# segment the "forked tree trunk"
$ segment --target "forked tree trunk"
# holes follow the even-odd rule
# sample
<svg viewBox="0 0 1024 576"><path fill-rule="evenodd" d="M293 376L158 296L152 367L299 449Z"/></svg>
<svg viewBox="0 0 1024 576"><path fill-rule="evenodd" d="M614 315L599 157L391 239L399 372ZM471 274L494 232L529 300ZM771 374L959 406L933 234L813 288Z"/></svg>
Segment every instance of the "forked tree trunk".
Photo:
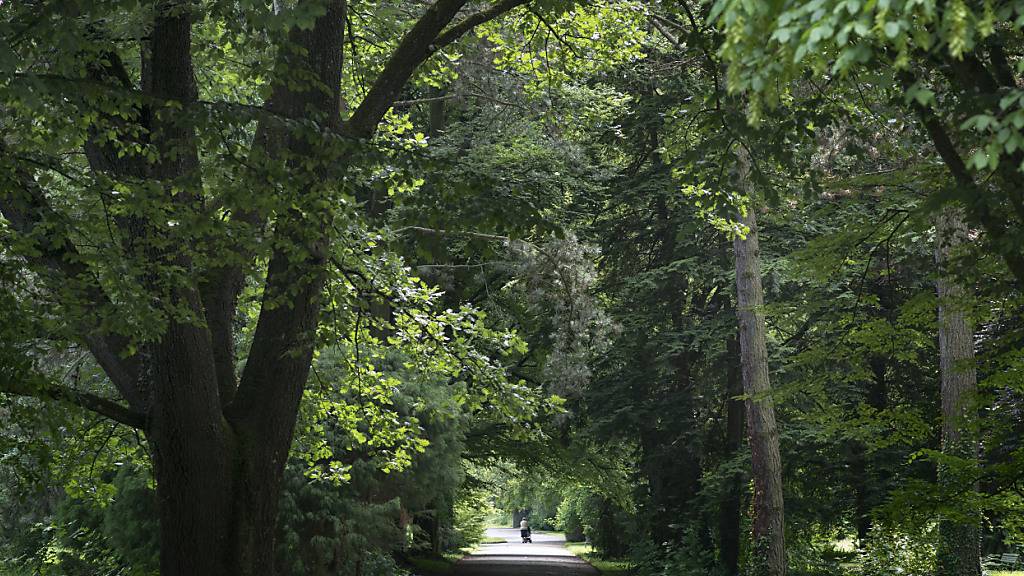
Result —
<svg viewBox="0 0 1024 576"><path fill-rule="evenodd" d="M203 328L174 323L153 350L152 369L154 396L146 432L153 449L160 521L161 574L165 576L271 576L274 572L276 519L283 475L304 383L308 376L313 344L302 339L259 338L245 370L259 373L242 379L244 383L266 380L276 383L275 398L270 400L252 388L239 397L249 402L237 402L223 413L217 399L217 378L210 348L202 346ZM315 279L301 290L297 302L262 315L256 331L273 331L280 326L282 314L303 318L309 334L318 317L317 302L322 282Z"/></svg>
<svg viewBox="0 0 1024 576"><path fill-rule="evenodd" d="M308 255L299 263L282 248L276 248L269 261L263 299L249 354L235 394L234 366L218 355L209 326L172 320L160 340L151 346L152 399L145 432L153 448L160 521L160 567L162 576L268 576L274 574L276 518L282 480L302 392L309 373L325 275L325 234L309 233L322 224L291 212L280 215L274 223L275 237L304 249ZM277 114L300 119L317 113L327 129L337 129L346 0L331 0L310 30L294 29L288 41L305 49L291 68L307 69L332 90L275 88L270 105ZM189 103L197 97L191 59L192 5L186 0L163 0L158 7L152 35L151 89L156 96ZM198 182L198 161L192 128L171 119L157 121L161 155L152 172L158 180ZM198 319L214 313L213 301L203 302L199 289L179 286L172 295ZM302 159L312 156L309 141L289 136L279 143L259 142L271 157L282 148ZM296 162L291 175L310 183L310 189L328 177L325 167ZM285 304L277 302L286 291L290 294ZM223 315L233 317L233 305ZM179 146L190 153L174 153ZM195 201L199 193L182 201Z"/></svg>
<svg viewBox="0 0 1024 576"><path fill-rule="evenodd" d="M977 463L979 444L973 429L976 417L973 408L973 397L976 390L976 370L974 364L974 337L971 324L964 309L966 292L949 271L951 257L958 247L966 242L967 230L960 209L948 207L937 216L935 258L939 272L936 284L939 299L938 314L938 334L940 358L942 414L942 449L945 454ZM980 512L974 510L969 521L942 520L939 527L938 572L939 576L980 576ZM940 465L939 474L940 482L949 483L957 481Z"/></svg>
<svg viewBox="0 0 1024 576"><path fill-rule="evenodd" d="M784 515L779 438L770 386L757 225L749 181L749 158L744 149L737 153L739 185L751 200L750 205L739 219L748 229L745 239L738 236L734 239L741 360L744 389L746 395L747 425L752 458L752 474L754 482L753 509L753 552L748 562L763 564L768 576L785 576L787 566L785 550Z"/></svg>

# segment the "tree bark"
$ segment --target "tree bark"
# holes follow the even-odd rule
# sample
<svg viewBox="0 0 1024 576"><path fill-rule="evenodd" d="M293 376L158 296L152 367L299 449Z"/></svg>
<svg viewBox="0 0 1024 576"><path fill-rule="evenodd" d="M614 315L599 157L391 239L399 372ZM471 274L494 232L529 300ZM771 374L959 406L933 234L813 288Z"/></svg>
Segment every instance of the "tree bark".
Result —
<svg viewBox="0 0 1024 576"><path fill-rule="evenodd" d="M779 439L769 377L757 224L749 180L749 158L745 149L737 152L739 185L752 203L740 217L740 222L749 229L745 238L737 236L734 240L742 375L746 400L748 434L752 457L752 473L754 482L753 513L753 553L749 562L763 563L768 576L784 576L787 568L785 549L784 514Z"/></svg>
<svg viewBox="0 0 1024 576"><path fill-rule="evenodd" d="M979 443L973 429L976 418L972 407L976 386L976 370L974 364L974 338L972 326L964 310L965 289L949 270L955 251L967 241L967 229L960 210L954 207L947 207L937 216L935 258L939 272L936 285L939 300L938 313L938 335L940 358L942 415L942 450L947 455L964 459L976 465L978 457ZM939 524L938 571L939 576L980 576L980 511L972 511L970 521L944 519ZM939 466L939 483L956 484L958 479L951 476L945 466ZM977 490L976 480L972 489Z"/></svg>
<svg viewBox="0 0 1024 576"><path fill-rule="evenodd" d="M160 522L160 560L161 574L170 576L236 574L231 569L228 553L232 529L231 501L235 482L232 464L230 433L216 401L216 385L212 354L201 363L192 354L193 350L210 350L196 346L200 331L193 327L174 325L154 348L153 371L155 395L146 435L153 449Z"/></svg>
<svg viewBox="0 0 1024 576"><path fill-rule="evenodd" d="M217 329L230 337L229 316L206 323L173 319L159 341L152 345L151 369L154 389L146 433L153 447L161 525L161 574L168 576L272 575L274 567L274 536L280 487L302 391L308 376L326 262L324 232L313 234L290 213L279 216L275 237L280 242L304 247L307 258L297 263L275 251L268 268L264 301L237 396L230 404L221 394L232 391L233 369L225 362L223 346L210 332ZM310 86L290 90L286 104L296 117L313 113L328 129L337 122L345 0L333 0L311 29L297 35L306 57L300 64L333 90L324 91ZM187 106L197 98L191 59L191 4L186 0L170 0L158 6L152 37L152 93L162 100L175 100ZM200 187L193 128L171 114L154 115L154 135L161 154L153 168L153 176L165 184L177 183L169 201L180 204L198 203ZM198 285L175 287L170 295L195 318L203 318L224 302L202 301ZM292 168L296 177L308 177L308 181L325 180L322 166ZM290 137L285 145L295 157L306 157L310 142ZM181 255L171 252L153 256L170 260L188 270L190 266ZM304 200L313 198L316 186L299 193ZM287 290L290 298L278 302Z"/></svg>

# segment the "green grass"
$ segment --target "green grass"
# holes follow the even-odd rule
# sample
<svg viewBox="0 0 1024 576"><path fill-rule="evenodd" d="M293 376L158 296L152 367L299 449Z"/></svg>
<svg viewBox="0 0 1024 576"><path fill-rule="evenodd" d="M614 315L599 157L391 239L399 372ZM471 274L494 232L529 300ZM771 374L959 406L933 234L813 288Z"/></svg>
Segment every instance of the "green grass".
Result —
<svg viewBox="0 0 1024 576"><path fill-rule="evenodd" d="M582 558L595 567L603 576L628 576L632 571L631 567L628 561L622 560L614 560L601 558L595 554L591 545L584 543L567 543L566 546L571 552Z"/></svg>
<svg viewBox="0 0 1024 576"><path fill-rule="evenodd" d="M484 537L480 540L480 544L506 543L506 539L497 537Z"/></svg>
<svg viewBox="0 0 1024 576"><path fill-rule="evenodd" d="M1024 571L992 571L985 573L989 576L1024 576Z"/></svg>

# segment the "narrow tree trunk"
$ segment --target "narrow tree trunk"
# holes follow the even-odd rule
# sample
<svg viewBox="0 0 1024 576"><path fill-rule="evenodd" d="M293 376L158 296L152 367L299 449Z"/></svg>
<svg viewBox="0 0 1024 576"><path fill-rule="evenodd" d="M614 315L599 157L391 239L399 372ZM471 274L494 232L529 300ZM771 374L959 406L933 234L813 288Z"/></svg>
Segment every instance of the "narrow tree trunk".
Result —
<svg viewBox="0 0 1024 576"><path fill-rule="evenodd" d="M779 441L769 376L757 225L753 206L749 206L739 219L748 229L745 239L737 236L734 241L742 375L746 399L748 434L752 457L752 472L754 483L753 553L750 562L763 563L768 576L784 576L787 569L784 534L784 512ZM739 182L753 205L753 197L749 192L749 159L744 151L737 153Z"/></svg>
<svg viewBox="0 0 1024 576"><path fill-rule="evenodd" d="M972 429L975 418L972 408L972 402L976 387L972 327L963 309L965 290L948 271L952 253L966 241L966 227L959 209L948 207L937 217L935 257L939 272L936 284L939 300L938 315L939 323L938 332L940 360L942 410L943 419L942 436L942 449L945 454L977 463L979 444ZM980 576L980 513L975 513L971 521L942 520L939 527L938 572L939 576ZM939 468L939 480L944 483L956 482L943 467Z"/></svg>
<svg viewBox="0 0 1024 576"><path fill-rule="evenodd" d="M430 528L431 549L434 556L440 556L442 552L441 523L439 518L436 516L441 512L436 509L434 518Z"/></svg>
<svg viewBox="0 0 1024 576"><path fill-rule="evenodd" d="M730 576L738 575L743 484L741 475L737 474L727 480L725 493L719 509L719 559L722 566ZM732 399L743 394L742 377L739 364L740 360L739 342L737 337L732 337L727 344L727 416L724 460L730 460L741 448L744 425L744 401Z"/></svg>

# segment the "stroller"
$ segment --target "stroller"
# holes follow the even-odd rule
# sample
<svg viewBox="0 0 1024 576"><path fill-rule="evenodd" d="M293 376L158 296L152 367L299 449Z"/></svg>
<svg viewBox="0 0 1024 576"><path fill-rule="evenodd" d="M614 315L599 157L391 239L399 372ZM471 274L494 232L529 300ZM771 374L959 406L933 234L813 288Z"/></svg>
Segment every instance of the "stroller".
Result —
<svg viewBox="0 0 1024 576"><path fill-rule="evenodd" d="M532 543L532 534L530 528L525 528L521 530L522 543Z"/></svg>

